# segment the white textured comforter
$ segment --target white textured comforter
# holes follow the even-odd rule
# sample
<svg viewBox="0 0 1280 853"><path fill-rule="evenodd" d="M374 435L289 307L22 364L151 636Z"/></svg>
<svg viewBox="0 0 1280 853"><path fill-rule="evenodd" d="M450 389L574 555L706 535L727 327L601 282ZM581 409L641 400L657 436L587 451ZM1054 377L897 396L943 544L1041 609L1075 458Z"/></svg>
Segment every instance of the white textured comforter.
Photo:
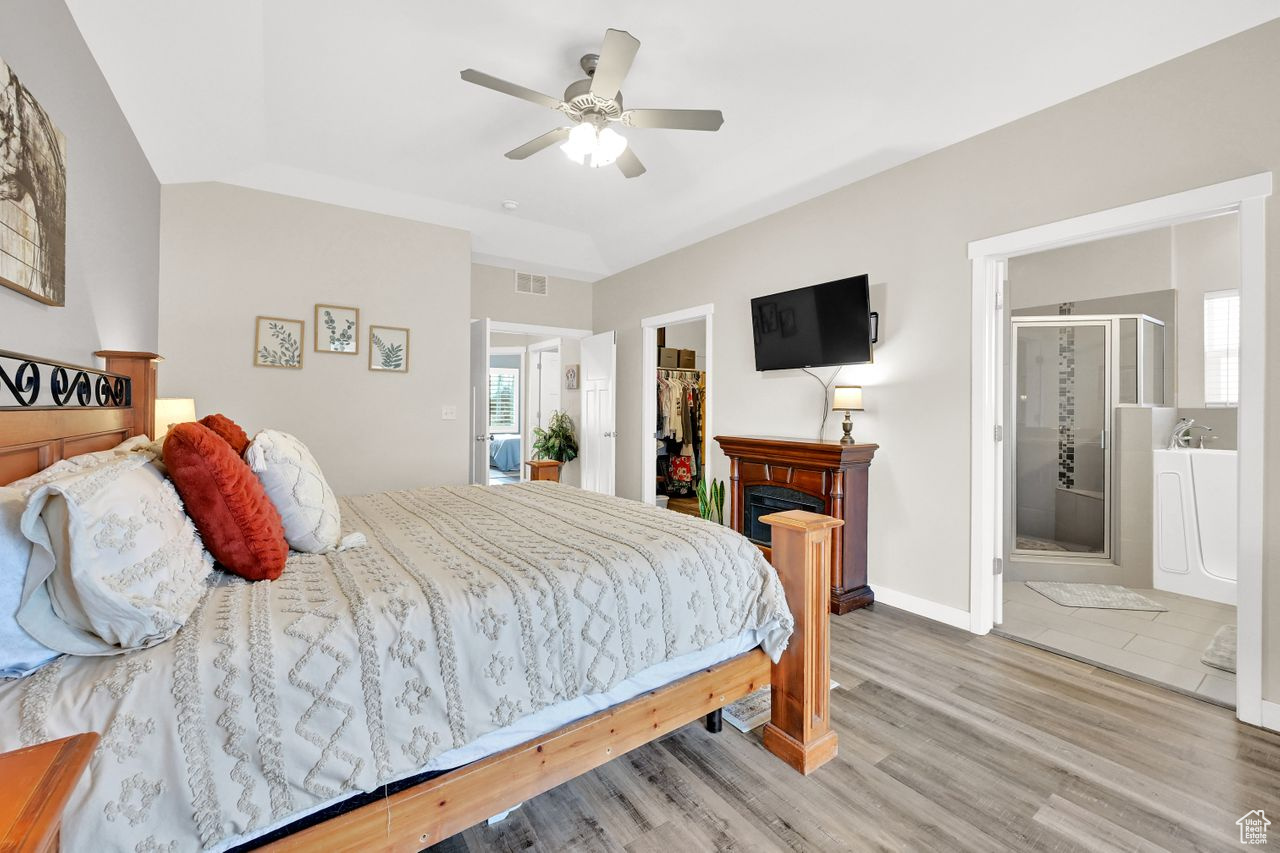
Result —
<svg viewBox="0 0 1280 853"><path fill-rule="evenodd" d="M87 775L68 808L61 839L66 850L191 851L260 829L334 798L411 774L437 756L549 705L609 688L647 667L757 629L774 659L785 645L793 624L776 574L752 544L726 528L677 514L552 483L494 487L429 488L344 499L343 530L365 532L369 546L331 555L292 555L280 581L252 584L235 579L212 586L187 624L165 644L115 658L61 658L24 680L0 683L0 751L89 730L104 734Z"/></svg>

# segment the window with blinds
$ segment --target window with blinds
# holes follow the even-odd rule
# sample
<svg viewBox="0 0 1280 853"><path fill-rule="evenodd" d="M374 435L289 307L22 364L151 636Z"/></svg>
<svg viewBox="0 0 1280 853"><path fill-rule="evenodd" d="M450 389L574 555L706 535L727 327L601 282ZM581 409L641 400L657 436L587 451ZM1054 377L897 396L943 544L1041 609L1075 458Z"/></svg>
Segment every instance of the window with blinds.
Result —
<svg viewBox="0 0 1280 853"><path fill-rule="evenodd" d="M1239 391L1239 293L1236 289L1205 293L1204 301L1204 366L1205 406L1210 407L1234 407L1238 405Z"/></svg>
<svg viewBox="0 0 1280 853"><path fill-rule="evenodd" d="M491 432L519 432L519 369L513 368L491 367L489 371L489 424Z"/></svg>

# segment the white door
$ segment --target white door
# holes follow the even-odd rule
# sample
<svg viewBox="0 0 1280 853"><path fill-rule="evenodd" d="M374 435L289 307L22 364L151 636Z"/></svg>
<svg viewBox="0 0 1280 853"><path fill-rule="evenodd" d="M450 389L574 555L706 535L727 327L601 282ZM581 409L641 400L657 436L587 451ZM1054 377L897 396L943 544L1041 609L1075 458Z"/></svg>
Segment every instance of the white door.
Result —
<svg viewBox="0 0 1280 853"><path fill-rule="evenodd" d="M560 355L558 350L545 350L538 353L538 394L535 418L536 425L545 428L549 422L551 414L561 408L560 381Z"/></svg>
<svg viewBox="0 0 1280 853"><path fill-rule="evenodd" d="M489 463L489 398L488 389L490 320L485 318L471 322L470 366L471 384L471 447L470 484L487 484Z"/></svg>
<svg viewBox="0 0 1280 853"><path fill-rule="evenodd" d="M613 496L615 488L615 427L616 333L611 331L583 339L581 347L582 424L580 442L582 487Z"/></svg>

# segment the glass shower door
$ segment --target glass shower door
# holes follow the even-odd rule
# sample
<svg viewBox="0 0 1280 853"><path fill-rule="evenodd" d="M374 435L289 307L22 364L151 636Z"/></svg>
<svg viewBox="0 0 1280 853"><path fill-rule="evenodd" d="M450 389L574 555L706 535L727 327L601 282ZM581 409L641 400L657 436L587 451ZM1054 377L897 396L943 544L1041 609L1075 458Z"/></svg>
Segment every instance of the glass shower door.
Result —
<svg viewBox="0 0 1280 853"><path fill-rule="evenodd" d="M1110 322L1061 318L1015 319L1013 325L1015 402L1013 549L1014 553L1108 557L1110 552L1110 427L1111 421Z"/></svg>

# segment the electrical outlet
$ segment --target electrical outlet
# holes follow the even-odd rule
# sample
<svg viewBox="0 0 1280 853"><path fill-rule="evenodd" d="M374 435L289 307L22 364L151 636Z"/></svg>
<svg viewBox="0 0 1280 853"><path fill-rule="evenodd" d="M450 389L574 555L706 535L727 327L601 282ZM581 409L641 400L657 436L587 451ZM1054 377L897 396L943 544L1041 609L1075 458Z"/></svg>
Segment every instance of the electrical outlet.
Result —
<svg viewBox="0 0 1280 853"><path fill-rule="evenodd" d="M442 420L457 420L457 407L452 405L442 406Z"/></svg>

